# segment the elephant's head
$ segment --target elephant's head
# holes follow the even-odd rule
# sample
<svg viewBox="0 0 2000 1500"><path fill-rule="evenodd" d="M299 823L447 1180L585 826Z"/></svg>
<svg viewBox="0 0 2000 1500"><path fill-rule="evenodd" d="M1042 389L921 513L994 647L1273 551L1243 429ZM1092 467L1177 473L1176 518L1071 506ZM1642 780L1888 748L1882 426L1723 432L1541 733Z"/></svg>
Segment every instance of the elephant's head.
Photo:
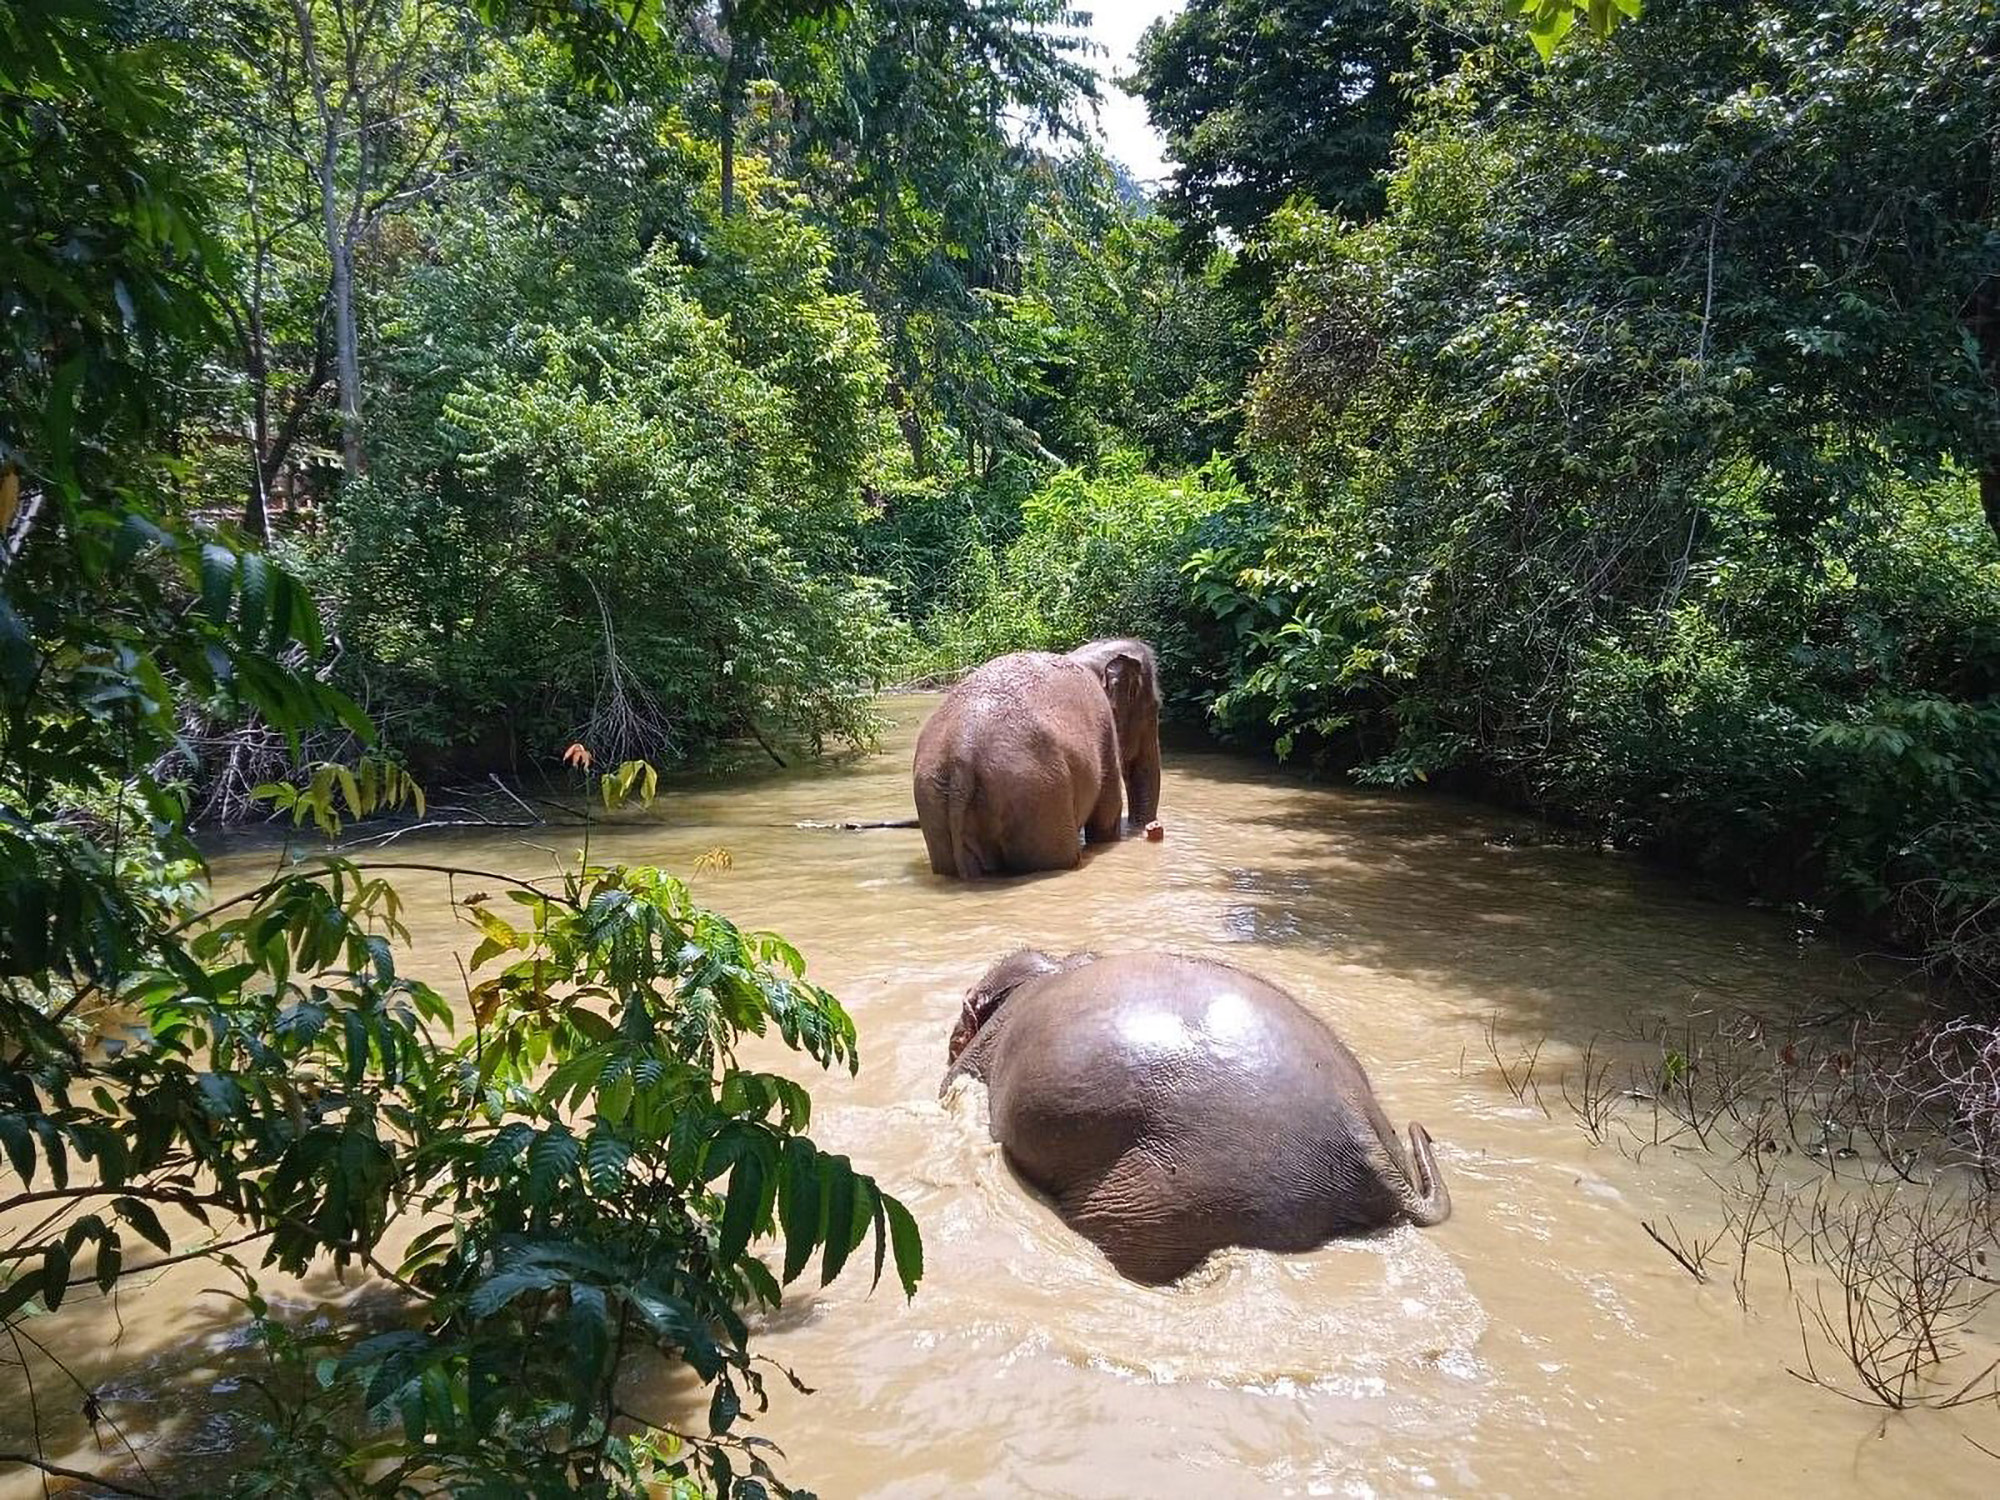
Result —
<svg viewBox="0 0 2000 1500"><path fill-rule="evenodd" d="M1110 702L1122 737L1127 737L1158 714L1161 697L1156 663L1152 650L1139 641L1103 643L1113 648L1090 664L1096 669Z"/></svg>
<svg viewBox="0 0 2000 1500"><path fill-rule="evenodd" d="M961 1055L1004 1003L1021 985L1033 979L1070 969L1092 961L1096 956L1088 953L1073 954L1059 960L1037 949L1021 949L996 962L968 992L948 1044L948 1066L954 1069Z"/></svg>
<svg viewBox="0 0 2000 1500"><path fill-rule="evenodd" d="M1162 700L1156 652L1148 643L1131 637L1090 642L1070 653L1070 659L1089 669L1100 681L1112 708L1126 784L1127 810L1135 823L1146 824L1156 817L1160 785L1159 729Z"/></svg>

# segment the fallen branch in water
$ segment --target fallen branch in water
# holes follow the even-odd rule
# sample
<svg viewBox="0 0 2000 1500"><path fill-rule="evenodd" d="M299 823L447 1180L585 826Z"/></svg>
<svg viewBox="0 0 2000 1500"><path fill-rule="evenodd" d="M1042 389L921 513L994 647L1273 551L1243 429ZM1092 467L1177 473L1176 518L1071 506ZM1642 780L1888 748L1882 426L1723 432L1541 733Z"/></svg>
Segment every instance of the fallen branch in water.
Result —
<svg viewBox="0 0 2000 1500"><path fill-rule="evenodd" d="M537 828L546 826L546 820L497 820L480 817L459 819L433 819L403 826L383 833L350 840L337 847L345 849L353 849L384 846L406 835L447 829L470 828L497 830Z"/></svg>
<svg viewBox="0 0 2000 1500"><path fill-rule="evenodd" d="M894 820L800 820L793 825L797 828L808 830L855 830L916 828L920 826L917 818L907 818Z"/></svg>
<svg viewBox="0 0 2000 1500"><path fill-rule="evenodd" d="M507 785L497 773L488 773L488 779L494 787L515 804L527 815L540 821L545 821L534 809Z"/></svg>
<svg viewBox="0 0 2000 1500"><path fill-rule="evenodd" d="M62 1466L35 1455L0 1451L0 1463L17 1464L37 1469L45 1475L67 1480L119 1495L139 1497L143 1500L167 1500L161 1491L136 1487L108 1479L101 1475Z"/></svg>
<svg viewBox="0 0 2000 1500"><path fill-rule="evenodd" d="M1664 1249L1698 1282L1705 1284L1708 1279L1702 1267L1708 1250L1713 1247L1713 1241L1706 1248L1697 1240L1693 1247L1692 1259L1678 1243L1671 1243L1660 1234L1650 1222L1642 1221L1642 1227L1649 1237ZM1673 1230L1678 1241L1679 1233L1668 1219L1668 1228Z"/></svg>
<svg viewBox="0 0 2000 1500"><path fill-rule="evenodd" d="M515 830L548 827L552 821L580 824L588 821L587 816L569 805L538 797L533 800L562 814L562 818L553 820L508 786L499 775L490 772L487 779L496 791L525 815L520 818L501 818L492 816L476 805L437 804L435 810L448 816L431 817L380 832L348 840L342 848L364 848L385 846L407 835L442 830L471 828L493 830ZM461 798L477 792L477 788L463 788L460 793Z"/></svg>

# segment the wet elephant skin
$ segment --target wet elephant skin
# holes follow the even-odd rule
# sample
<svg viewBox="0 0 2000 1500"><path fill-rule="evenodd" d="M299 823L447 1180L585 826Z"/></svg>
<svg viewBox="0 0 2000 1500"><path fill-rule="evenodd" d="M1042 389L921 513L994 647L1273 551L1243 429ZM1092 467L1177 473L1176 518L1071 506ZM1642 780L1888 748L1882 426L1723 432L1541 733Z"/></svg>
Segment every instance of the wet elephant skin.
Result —
<svg viewBox="0 0 2000 1500"><path fill-rule="evenodd" d="M1363 1067L1332 1030L1283 991L1240 969L1207 960L1151 955L1051 957L1031 950L1004 958L969 995L955 1036L946 1086L961 1073L987 1082L989 1127L1022 1177L1051 1198L1065 1219L1134 1281L1174 1281L1224 1245L1303 1252L1342 1234L1370 1231L1401 1221L1433 1226L1448 1217L1450 1205L1426 1131L1413 1123L1407 1156L1374 1096Z"/></svg>
<svg viewBox="0 0 2000 1500"><path fill-rule="evenodd" d="M1014 653L988 661L955 686L919 732L913 763L913 793L933 872L966 879L1076 868L1082 857L1077 835L1092 844L1118 839L1127 805L1135 824L1148 824L1157 813L1161 774L1159 739L1160 694L1155 653L1143 640L1119 639L1091 643L1066 656L1045 652Z"/></svg>
<svg viewBox="0 0 2000 1500"><path fill-rule="evenodd" d="M1052 653L1026 652L996 658L977 669L955 687L919 732L913 763L914 797L933 872L967 879L1073 868L1080 862L1079 831L1093 844L1119 837L1122 807L1120 756L1112 704L1099 678L1084 666Z"/></svg>

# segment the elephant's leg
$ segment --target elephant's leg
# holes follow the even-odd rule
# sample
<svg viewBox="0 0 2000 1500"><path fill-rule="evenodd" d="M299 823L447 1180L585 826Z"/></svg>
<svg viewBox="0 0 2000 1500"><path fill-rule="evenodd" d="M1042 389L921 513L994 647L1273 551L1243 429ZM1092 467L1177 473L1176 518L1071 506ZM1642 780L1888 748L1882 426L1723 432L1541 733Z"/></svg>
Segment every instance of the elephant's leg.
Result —
<svg viewBox="0 0 2000 1500"><path fill-rule="evenodd" d="M935 820L927 818L919 820L931 867L934 873L945 876L955 876L959 874L957 859L948 825L942 826Z"/></svg>
<svg viewBox="0 0 2000 1500"><path fill-rule="evenodd" d="M1086 840L1092 844L1117 840L1121 832L1123 805L1123 793L1119 778L1115 775L1103 777L1097 800L1084 825Z"/></svg>
<svg viewBox="0 0 2000 1500"><path fill-rule="evenodd" d="M1075 868L1080 861L1081 851L1075 826L1068 821L1068 808L1024 811L1011 820L1005 832L1002 855L1005 869L1015 874Z"/></svg>
<svg viewBox="0 0 2000 1500"><path fill-rule="evenodd" d="M1124 802L1119 750L1115 727L1107 722L1104 736L1097 749L1095 776L1096 799L1085 818L1085 838L1090 843L1111 842L1120 837Z"/></svg>
<svg viewBox="0 0 2000 1500"><path fill-rule="evenodd" d="M949 791L941 788L920 772L916 778L915 793L919 824L933 872L945 876L960 875Z"/></svg>
<svg viewBox="0 0 2000 1500"><path fill-rule="evenodd" d="M1174 1281L1201 1263L1212 1250L1229 1241L1226 1232L1218 1238L1208 1215L1190 1211L1188 1188L1171 1161L1142 1145L1127 1152L1096 1180L1078 1184L1058 1200L1065 1218L1075 1229L1099 1247L1122 1275L1142 1283L1159 1284Z"/></svg>

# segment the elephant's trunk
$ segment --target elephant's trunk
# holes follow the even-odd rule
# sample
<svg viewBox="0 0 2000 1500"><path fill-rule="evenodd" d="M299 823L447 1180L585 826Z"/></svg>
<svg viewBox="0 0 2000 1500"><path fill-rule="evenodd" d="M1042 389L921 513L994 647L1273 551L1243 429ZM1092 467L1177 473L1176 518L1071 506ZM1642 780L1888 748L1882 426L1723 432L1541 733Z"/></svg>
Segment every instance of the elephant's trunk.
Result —
<svg viewBox="0 0 2000 1500"><path fill-rule="evenodd" d="M1406 1177L1401 1194L1403 1214L1414 1224L1421 1227L1431 1227L1446 1221L1451 1211L1450 1195L1437 1166L1432 1139L1422 1125L1413 1121L1409 1127L1410 1156L1414 1167L1415 1179L1414 1184Z"/></svg>

